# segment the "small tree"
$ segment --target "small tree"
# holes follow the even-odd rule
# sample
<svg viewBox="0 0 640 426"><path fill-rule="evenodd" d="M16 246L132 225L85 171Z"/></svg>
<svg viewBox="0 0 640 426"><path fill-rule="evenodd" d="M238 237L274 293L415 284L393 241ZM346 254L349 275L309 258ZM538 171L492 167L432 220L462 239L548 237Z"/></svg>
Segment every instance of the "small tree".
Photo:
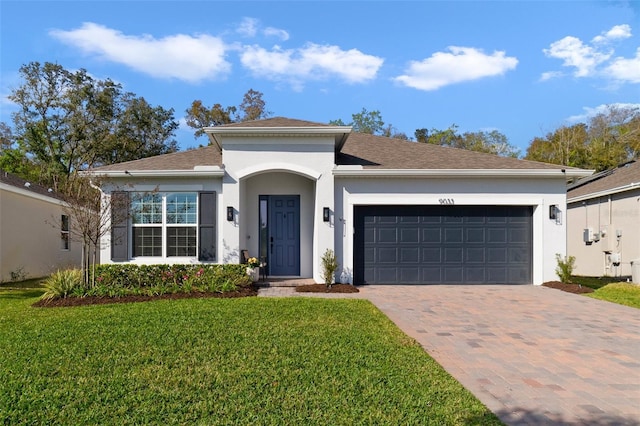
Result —
<svg viewBox="0 0 640 426"><path fill-rule="evenodd" d="M101 238L110 232L112 219L118 221L125 218L114 218L112 214L128 214L128 208L123 208L115 203L125 202L123 200L109 199L103 196L98 184L100 181L100 177L90 177L74 174L66 182L62 192L65 203L63 211L69 218L70 223L69 228L70 239L82 243L82 255L81 264L83 284L88 288L94 285L93 279L96 260Z"/></svg>
<svg viewBox="0 0 640 426"><path fill-rule="evenodd" d="M323 279L326 286L330 289L335 279L335 272L339 266L337 259L333 250L327 249L322 257Z"/></svg>

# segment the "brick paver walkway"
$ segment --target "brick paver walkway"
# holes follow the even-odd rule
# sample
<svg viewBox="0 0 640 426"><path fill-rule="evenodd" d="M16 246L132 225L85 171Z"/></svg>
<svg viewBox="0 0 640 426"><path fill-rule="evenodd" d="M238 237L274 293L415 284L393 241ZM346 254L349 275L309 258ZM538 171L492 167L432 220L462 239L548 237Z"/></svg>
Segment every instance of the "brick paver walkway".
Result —
<svg viewBox="0 0 640 426"><path fill-rule="evenodd" d="M406 333L417 340L440 364L508 425L640 425L640 310L537 286L363 286L359 294L351 296L368 298ZM292 295L292 290L265 289L261 295L285 296Z"/></svg>

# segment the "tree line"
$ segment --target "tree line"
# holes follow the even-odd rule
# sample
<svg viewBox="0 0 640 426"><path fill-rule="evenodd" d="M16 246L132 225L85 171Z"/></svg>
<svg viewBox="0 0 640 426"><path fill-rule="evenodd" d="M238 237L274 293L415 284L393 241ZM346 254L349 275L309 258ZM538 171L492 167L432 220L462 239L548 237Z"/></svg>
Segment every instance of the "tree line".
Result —
<svg viewBox="0 0 640 426"><path fill-rule="evenodd" d="M81 170L178 151L175 133L179 125L174 110L152 105L142 97L124 90L120 84L108 79L102 80L92 77L86 70L70 71L57 64L32 62L21 67L19 71L22 82L7 97L19 107L12 115L12 125L0 122L0 169L64 192L68 179ZM524 159L598 170L608 169L638 157L640 152L640 111L637 107L609 107L582 123L560 127L542 136L533 138L524 155L499 131L460 132L455 123L445 129L417 128L411 137L384 121L380 111L363 109L353 114L349 123L337 118L328 122L334 125L349 125L358 132ZM249 89L238 106L224 106L218 103L208 106L201 100L194 100L185 112L186 123L193 129L195 138L205 135L202 128L271 117L261 92Z"/></svg>

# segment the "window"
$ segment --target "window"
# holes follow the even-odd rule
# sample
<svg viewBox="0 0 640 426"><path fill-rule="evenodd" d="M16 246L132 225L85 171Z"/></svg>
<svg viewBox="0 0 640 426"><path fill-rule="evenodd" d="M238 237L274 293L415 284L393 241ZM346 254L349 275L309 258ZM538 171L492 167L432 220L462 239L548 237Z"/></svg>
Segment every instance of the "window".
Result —
<svg viewBox="0 0 640 426"><path fill-rule="evenodd" d="M61 217L61 250L69 250L70 248L69 216L62 214Z"/></svg>
<svg viewBox="0 0 640 426"><path fill-rule="evenodd" d="M132 196L131 205L133 257L146 256L163 257L195 257L197 253L198 193L139 193Z"/></svg>

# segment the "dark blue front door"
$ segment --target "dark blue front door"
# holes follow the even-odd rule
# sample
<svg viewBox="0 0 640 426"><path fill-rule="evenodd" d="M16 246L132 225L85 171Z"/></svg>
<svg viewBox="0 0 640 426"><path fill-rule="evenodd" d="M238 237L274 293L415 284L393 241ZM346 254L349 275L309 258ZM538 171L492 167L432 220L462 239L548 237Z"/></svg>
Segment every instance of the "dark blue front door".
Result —
<svg viewBox="0 0 640 426"><path fill-rule="evenodd" d="M300 276L300 201L298 195L291 195L281 196L268 196L269 215L268 233L269 249L268 258L269 274L275 276Z"/></svg>

